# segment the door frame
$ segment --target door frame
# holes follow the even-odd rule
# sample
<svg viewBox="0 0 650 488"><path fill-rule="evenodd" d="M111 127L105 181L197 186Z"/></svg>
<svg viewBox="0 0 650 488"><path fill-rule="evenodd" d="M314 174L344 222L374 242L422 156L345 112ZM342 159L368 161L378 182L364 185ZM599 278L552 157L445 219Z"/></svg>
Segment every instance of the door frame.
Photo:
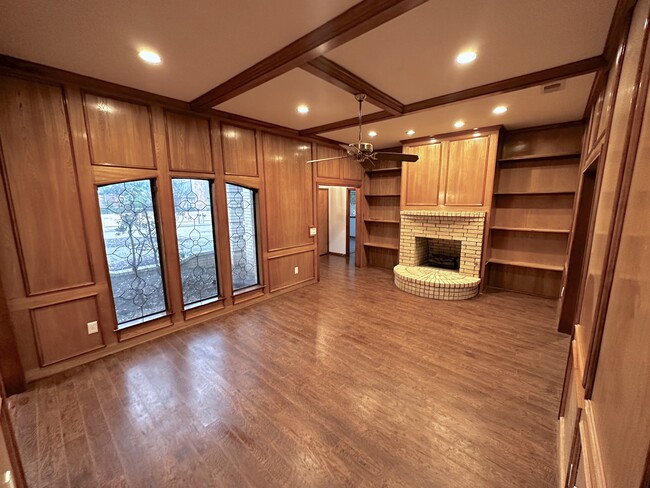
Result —
<svg viewBox="0 0 650 488"><path fill-rule="evenodd" d="M317 252L319 257L323 255L329 254L329 188L321 188L319 185L317 188L318 191L317 196L317 227L318 231L317 240ZM320 219L320 208L319 204L320 200L319 196L321 191L325 191L327 196L327 201L326 205L327 207L325 227L327 228L326 252L321 255L318 241L322 229Z"/></svg>

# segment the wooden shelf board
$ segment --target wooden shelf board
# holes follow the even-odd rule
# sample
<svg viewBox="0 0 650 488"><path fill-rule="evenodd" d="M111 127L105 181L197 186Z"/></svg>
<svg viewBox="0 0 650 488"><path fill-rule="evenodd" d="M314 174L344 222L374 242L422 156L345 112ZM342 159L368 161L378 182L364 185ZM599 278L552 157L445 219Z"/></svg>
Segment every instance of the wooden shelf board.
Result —
<svg viewBox="0 0 650 488"><path fill-rule="evenodd" d="M364 196L369 197L400 197L400 194L398 193L396 194L367 194Z"/></svg>
<svg viewBox="0 0 650 488"><path fill-rule="evenodd" d="M495 258L490 258L487 262L489 263L507 265L530 268L552 271L556 271L561 272L565 269L563 266L554 265L538 263L511 260Z"/></svg>
<svg viewBox="0 0 650 488"><path fill-rule="evenodd" d="M545 192L495 192L494 195L498 196L505 195L524 196L531 195L529 196L538 195L550 195L575 194L575 191L549 191Z"/></svg>
<svg viewBox="0 0 650 488"><path fill-rule="evenodd" d="M365 222L378 223L396 224L400 224L400 220L379 219L378 219L364 219Z"/></svg>
<svg viewBox="0 0 650 488"><path fill-rule="evenodd" d="M555 154L539 155L534 155L522 156L506 158L502 158L497 160L499 162L507 162L526 161L530 161L550 159L559 159L578 158L582 155L579 153L553 153Z"/></svg>
<svg viewBox="0 0 650 488"><path fill-rule="evenodd" d="M362 245L370 247L386 249L395 250L399 250L399 246L397 245L396 245L377 243L366 242Z"/></svg>
<svg viewBox="0 0 650 488"><path fill-rule="evenodd" d="M401 172L402 167L398 167L394 168L381 168L372 170L368 170L366 173L370 174L387 173L397 172Z"/></svg>
<svg viewBox="0 0 650 488"><path fill-rule="evenodd" d="M512 231L521 232L546 233L570 234L570 229L558 229L536 228L515 227L499 226L494 226L490 228L493 230Z"/></svg>

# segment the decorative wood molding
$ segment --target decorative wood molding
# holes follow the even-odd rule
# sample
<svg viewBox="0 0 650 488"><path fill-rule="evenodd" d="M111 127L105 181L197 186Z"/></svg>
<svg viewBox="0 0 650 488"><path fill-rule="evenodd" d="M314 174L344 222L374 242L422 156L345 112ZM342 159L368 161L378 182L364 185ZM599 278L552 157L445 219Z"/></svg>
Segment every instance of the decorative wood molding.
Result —
<svg viewBox="0 0 650 488"><path fill-rule="evenodd" d="M396 116L401 115L404 110L404 105L396 99L385 93L338 64L324 57L319 57L303 65L302 69L313 75L318 77L354 95L364 92L367 96L367 101L389 113Z"/></svg>
<svg viewBox="0 0 650 488"><path fill-rule="evenodd" d="M615 57L621 39L626 33L628 25L638 0L618 0L609 29L603 52L603 56L607 61L611 65Z"/></svg>
<svg viewBox="0 0 650 488"><path fill-rule="evenodd" d="M426 2L428 0L363 0L346 11L223 83L195 99L190 104L194 110L201 110L216 106L291 70L297 68L331 50L381 25Z"/></svg>
<svg viewBox="0 0 650 488"><path fill-rule="evenodd" d="M402 116L413 113L462 101L484 97L496 94L506 93L565 79L605 70L609 64L602 55L543 70L499 81L405 105ZM359 122L356 118L352 118L303 130L299 134L306 136L353 127ZM384 111L376 113L363 117L363 123L376 122L396 117L396 116Z"/></svg>

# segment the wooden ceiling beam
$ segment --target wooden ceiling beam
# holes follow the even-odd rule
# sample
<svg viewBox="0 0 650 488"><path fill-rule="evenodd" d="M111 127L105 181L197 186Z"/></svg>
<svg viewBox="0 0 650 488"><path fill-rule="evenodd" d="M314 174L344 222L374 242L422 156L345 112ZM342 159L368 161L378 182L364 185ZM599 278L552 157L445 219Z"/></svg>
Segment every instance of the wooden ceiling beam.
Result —
<svg viewBox="0 0 650 488"><path fill-rule="evenodd" d="M365 93L367 96L367 101L393 115L401 115L404 110L404 105L397 100L333 61L321 56L312 60L300 68L352 94Z"/></svg>
<svg viewBox="0 0 650 488"><path fill-rule="evenodd" d="M608 62L602 55L590 58L492 83L405 105L401 116L445 105L492 95L516 91L565 79L601 71L607 69ZM300 135L307 136L357 126L357 119L348 119L300 131ZM364 117L363 122L376 122L397 117L387 112L378 112Z"/></svg>
<svg viewBox="0 0 650 488"><path fill-rule="evenodd" d="M426 2L428 0L363 0L341 14L271 55L192 101L190 105L195 110L204 110L218 105L293 69L301 66L331 50L389 21Z"/></svg>

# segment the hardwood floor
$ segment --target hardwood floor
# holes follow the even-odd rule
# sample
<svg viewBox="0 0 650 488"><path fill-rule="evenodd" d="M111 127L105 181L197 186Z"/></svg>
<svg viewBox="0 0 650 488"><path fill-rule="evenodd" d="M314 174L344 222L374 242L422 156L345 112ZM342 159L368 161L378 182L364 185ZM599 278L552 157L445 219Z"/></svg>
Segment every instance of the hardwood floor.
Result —
<svg viewBox="0 0 650 488"><path fill-rule="evenodd" d="M355 269L339 257L323 257L321 283L289 293L198 327L183 331L30 385L28 391L9 400L29 486L52 487L147 486L362 487L556 487L555 423L569 338L554 331L555 301L510 293L491 293L463 302L432 301L403 293L392 284L392 271L375 268Z"/></svg>

